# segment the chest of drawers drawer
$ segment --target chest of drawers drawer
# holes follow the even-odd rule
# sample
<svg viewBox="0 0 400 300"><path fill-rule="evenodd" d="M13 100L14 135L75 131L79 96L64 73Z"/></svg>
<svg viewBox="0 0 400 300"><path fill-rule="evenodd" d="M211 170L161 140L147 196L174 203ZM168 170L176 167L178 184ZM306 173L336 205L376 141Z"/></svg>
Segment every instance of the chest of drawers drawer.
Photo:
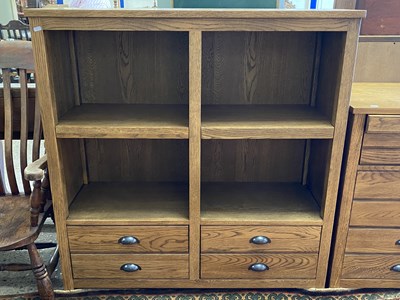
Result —
<svg viewBox="0 0 400 300"><path fill-rule="evenodd" d="M297 254L272 254L268 255L232 254L205 254L201 255L201 278L206 279L242 279L293 278L315 278L318 254Z"/></svg>
<svg viewBox="0 0 400 300"><path fill-rule="evenodd" d="M400 226L400 201L354 201L353 204L352 213L350 219L350 226L366 226L387 227L391 227Z"/></svg>
<svg viewBox="0 0 400 300"><path fill-rule="evenodd" d="M370 133L375 132L397 133L399 133L400 131L400 115L368 115L367 119L366 132Z"/></svg>
<svg viewBox="0 0 400 300"><path fill-rule="evenodd" d="M346 253L385 253L400 254L400 229L367 228L350 228L348 234L347 242L346 247Z"/></svg>
<svg viewBox="0 0 400 300"><path fill-rule="evenodd" d="M368 255L346 254L344 260L342 272L342 277L348 279L393 279L400 280L400 255Z"/></svg>
<svg viewBox="0 0 400 300"><path fill-rule="evenodd" d="M354 199L400 199L400 172L394 171L359 171L357 174L355 187L354 194Z"/></svg>
<svg viewBox="0 0 400 300"><path fill-rule="evenodd" d="M202 226L201 231L201 251L204 253L223 253L227 252L234 253L240 253L249 252L253 253L268 252L318 252L320 240L320 235L321 227L317 226L225 226Z"/></svg>
<svg viewBox="0 0 400 300"><path fill-rule="evenodd" d="M95 252L108 253L188 253L188 226L68 226L68 236L71 253L91 253Z"/></svg>
<svg viewBox="0 0 400 300"><path fill-rule="evenodd" d="M161 255L155 254L71 254L72 263L74 278L108 278L131 279L183 279L188 278L189 271L188 254L165 254Z"/></svg>

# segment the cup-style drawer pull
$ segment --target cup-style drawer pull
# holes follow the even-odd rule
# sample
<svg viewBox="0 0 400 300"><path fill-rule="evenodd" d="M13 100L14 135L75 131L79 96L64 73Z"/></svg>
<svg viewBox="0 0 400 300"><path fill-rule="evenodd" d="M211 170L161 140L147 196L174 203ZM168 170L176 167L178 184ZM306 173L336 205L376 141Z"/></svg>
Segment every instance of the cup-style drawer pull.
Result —
<svg viewBox="0 0 400 300"><path fill-rule="evenodd" d="M396 246L400 246L400 240L397 240L395 243Z"/></svg>
<svg viewBox="0 0 400 300"><path fill-rule="evenodd" d="M125 236L121 237L118 241L118 243L119 243L123 245L131 245L140 243L139 239L135 238L137 237L131 236Z"/></svg>
<svg viewBox="0 0 400 300"><path fill-rule="evenodd" d="M256 272L263 272L269 270L269 268L266 264L262 263L256 263L251 265L250 264L249 270Z"/></svg>
<svg viewBox="0 0 400 300"><path fill-rule="evenodd" d="M256 244L258 245L267 244L271 243L271 239L267 238L269 237L263 236L256 236L250 239L250 243Z"/></svg>
<svg viewBox="0 0 400 300"><path fill-rule="evenodd" d="M120 267L120 270L127 272L135 272L141 270L141 267L138 265L132 263L128 263L123 265Z"/></svg>
<svg viewBox="0 0 400 300"><path fill-rule="evenodd" d="M396 272L400 272L400 264L398 264L393 266L389 269L392 271Z"/></svg>

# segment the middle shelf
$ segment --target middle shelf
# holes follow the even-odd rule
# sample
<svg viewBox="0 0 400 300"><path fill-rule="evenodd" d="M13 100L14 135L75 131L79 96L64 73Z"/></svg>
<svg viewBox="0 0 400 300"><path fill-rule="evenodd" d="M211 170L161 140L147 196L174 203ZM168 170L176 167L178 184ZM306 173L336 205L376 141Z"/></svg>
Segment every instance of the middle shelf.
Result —
<svg viewBox="0 0 400 300"><path fill-rule="evenodd" d="M84 104L73 108L61 117L56 127L56 133L58 138L120 138L173 139L187 139L189 130L188 126L190 117L189 112L188 105L164 104ZM265 139L269 138L282 139L333 139L334 128L329 119L315 108L307 105L203 105L201 111L201 135L203 139Z"/></svg>

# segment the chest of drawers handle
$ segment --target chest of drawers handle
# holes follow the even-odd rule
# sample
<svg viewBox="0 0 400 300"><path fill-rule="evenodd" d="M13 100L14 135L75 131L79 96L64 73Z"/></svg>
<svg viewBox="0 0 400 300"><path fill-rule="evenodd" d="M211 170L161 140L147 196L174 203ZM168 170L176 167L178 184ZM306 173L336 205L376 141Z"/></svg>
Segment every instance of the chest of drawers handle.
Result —
<svg viewBox="0 0 400 300"><path fill-rule="evenodd" d="M131 236L125 236L121 237L118 241L118 243L119 243L123 245L131 245L140 243L139 239L135 238L137 237Z"/></svg>
<svg viewBox="0 0 400 300"><path fill-rule="evenodd" d="M398 264L393 266L389 269L392 271L396 272L400 272L400 264Z"/></svg>
<svg viewBox="0 0 400 300"><path fill-rule="evenodd" d="M396 246L400 246L400 240L397 240L395 243Z"/></svg>
<svg viewBox="0 0 400 300"><path fill-rule="evenodd" d="M269 268L266 264L262 263L257 263L253 264L249 266L249 270L256 272L263 272L269 270Z"/></svg>
<svg viewBox="0 0 400 300"><path fill-rule="evenodd" d="M256 244L258 245L267 244L271 243L271 239L267 238L269 237L263 236L256 236L250 239L250 243Z"/></svg>
<svg viewBox="0 0 400 300"><path fill-rule="evenodd" d="M138 265L132 263L128 263L123 265L120 267L120 271L121 270L125 272L135 272L141 270L141 267Z"/></svg>

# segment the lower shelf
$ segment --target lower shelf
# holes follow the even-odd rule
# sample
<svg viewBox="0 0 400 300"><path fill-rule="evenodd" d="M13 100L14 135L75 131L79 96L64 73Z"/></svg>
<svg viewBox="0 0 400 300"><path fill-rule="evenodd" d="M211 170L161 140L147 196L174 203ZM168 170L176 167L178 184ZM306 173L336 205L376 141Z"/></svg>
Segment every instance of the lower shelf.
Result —
<svg viewBox="0 0 400 300"><path fill-rule="evenodd" d="M152 224L173 224L177 225L188 224L188 183L154 183L112 182L96 182L85 185L75 198L70 207L67 225L119 225Z"/></svg>
<svg viewBox="0 0 400 300"><path fill-rule="evenodd" d="M215 225L238 224L251 225L260 224L283 225L322 225L323 222L320 216L320 209L310 191L304 186L298 183L239 183L203 183L201 194L201 223L204 225Z"/></svg>

